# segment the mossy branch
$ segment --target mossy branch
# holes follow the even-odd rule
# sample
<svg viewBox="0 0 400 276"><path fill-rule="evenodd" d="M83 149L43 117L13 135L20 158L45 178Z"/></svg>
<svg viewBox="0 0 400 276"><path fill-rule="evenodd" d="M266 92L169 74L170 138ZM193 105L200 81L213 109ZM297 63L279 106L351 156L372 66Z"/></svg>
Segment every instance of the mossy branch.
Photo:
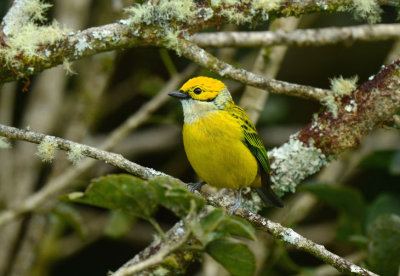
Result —
<svg viewBox="0 0 400 276"><path fill-rule="evenodd" d="M166 234L166 238L164 241L160 240L155 241L144 250L138 254L132 259L122 266L115 272L110 275L113 276L142 275L138 273L152 272L152 274L157 275L157 269L163 269L163 262L173 262L175 265L173 273L184 273L188 265L197 257L199 257L200 253L188 250L185 250L174 253L176 251L180 249L185 245L186 245L191 233L186 229L183 222L179 220ZM168 261L165 260L168 256Z"/></svg>
<svg viewBox="0 0 400 276"><path fill-rule="evenodd" d="M190 6L186 7L179 1L165 3L161 0L156 6L146 5L138 5L129 9L131 17L120 22L88 29L81 32L71 33L54 25L42 29L30 22L26 24L15 24L19 26L28 26L25 31L18 35L18 31L12 30L19 38L6 36L12 33L4 32L4 28L15 23L8 16L3 20L0 50L0 63L3 67L0 71L0 84L28 77L44 70L58 65L68 61L73 61L102 52L118 49L142 46L167 46L182 51L186 46L190 46L191 50L185 52L186 56L205 66L201 53L205 54L204 58L209 61L208 67L222 75L226 75L250 85L254 85L260 88L268 88L271 92L284 93L294 95L294 90L299 91L300 96L319 99L327 91L319 89L258 78L247 71L234 71L220 61L214 60L205 52L198 49L194 51L195 45L183 40L178 40L178 37L187 37L197 31L212 26L228 23L240 24L245 23L255 24L273 17L296 15L313 12L345 10L359 10L360 15L367 18L372 14L379 14L379 6L373 6L371 1L367 2L371 6L361 6L360 1L338 0L312 1L271 1L267 3L263 1L238 1L233 4L228 5L223 1L217 1L210 3L208 1L196 2L185 0ZM20 42L30 40L24 34L36 37L35 33L46 33L46 30L54 32L54 38L47 37L43 41L39 41L34 45L29 42L30 47L26 47ZM49 6L35 0L31 3L38 2L35 12L36 16L42 16L41 12ZM21 1L16 1L9 14L13 14L24 6ZM377 1L382 5L394 5L393 1ZM11 39L18 41L11 45L6 42ZM182 17L181 10L188 13ZM13 49L12 45L19 45L17 49ZM180 42L181 47L176 43Z"/></svg>
<svg viewBox="0 0 400 276"><path fill-rule="evenodd" d="M27 62L18 63L22 66L17 69L11 66L4 66L0 72L0 82L7 82L26 77L63 63L65 60L72 61L96 54L100 52L113 50L123 48L152 45L159 46L161 42L156 40L151 42L135 36L134 31L126 25L121 23L116 23L88 29L71 35L53 45L48 45L46 49L51 49L48 57L41 56L33 57ZM223 62L197 46L192 42L181 39L178 47L183 55L200 65L216 72L222 76L227 76L247 84L260 88L267 89L271 92L314 99L320 99L326 96L329 91L304 85L293 84L263 77L252 73L242 69L238 69L230 65Z"/></svg>

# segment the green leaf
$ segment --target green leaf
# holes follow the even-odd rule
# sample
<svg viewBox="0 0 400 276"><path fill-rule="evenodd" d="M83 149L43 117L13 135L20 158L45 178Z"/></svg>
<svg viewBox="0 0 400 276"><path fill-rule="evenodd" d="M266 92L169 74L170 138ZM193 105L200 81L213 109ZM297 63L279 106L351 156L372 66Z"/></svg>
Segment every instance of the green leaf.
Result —
<svg viewBox="0 0 400 276"><path fill-rule="evenodd" d="M196 237L198 239L205 245L214 240L225 236L234 235L250 239L255 241L255 233L254 229L247 221L237 217L227 215L224 210L220 208L216 208L208 214L202 218L201 218L199 223L195 222L191 222L192 230Z"/></svg>
<svg viewBox="0 0 400 276"><path fill-rule="evenodd" d="M178 217L183 217L188 214L191 208L191 202L193 201L195 204L195 211L198 212L204 207L206 202L204 198L198 196L188 191L184 184L182 182L163 177L160 177L149 180L149 184L154 190L157 196L158 201L161 205L175 213Z"/></svg>
<svg viewBox="0 0 400 276"><path fill-rule="evenodd" d="M400 151L396 151L393 156L391 160L391 162L389 166L389 173L391 173L393 175L400 175Z"/></svg>
<svg viewBox="0 0 400 276"><path fill-rule="evenodd" d="M209 212L206 216L202 217L199 222L196 218L190 222L191 229L197 239L201 241L203 245L207 245L211 241L218 238L222 237L221 233L214 232L220 223L226 215L224 210L220 208L216 208Z"/></svg>
<svg viewBox="0 0 400 276"><path fill-rule="evenodd" d="M61 203L57 205L56 206L52 211L54 214L67 224L71 226L79 235L79 236L84 237L85 235L84 223L79 213L74 207L69 204L63 203Z"/></svg>
<svg viewBox="0 0 400 276"><path fill-rule="evenodd" d="M364 200L362 196L359 191L353 188L349 187L328 185L324 184L313 183L302 187L307 191L312 193L318 197L323 201L335 208L347 214L351 217L360 220L364 218L366 210L366 205Z"/></svg>
<svg viewBox="0 0 400 276"><path fill-rule="evenodd" d="M110 215L109 220L105 230L106 235L107 235L113 238L118 238L124 235L130 230L132 226L135 221L135 217L124 212L118 211L114 211L110 213Z"/></svg>
<svg viewBox="0 0 400 276"><path fill-rule="evenodd" d="M385 214L396 214L400 216L400 196L395 194L381 194L376 198L372 204L368 207L367 212L365 227L366 230L368 231L373 221L379 216Z"/></svg>
<svg viewBox="0 0 400 276"><path fill-rule="evenodd" d="M228 272L233 276L250 276L254 275L256 267L256 262L255 257L251 250L243 243L237 240L230 238L220 238L222 239L217 239L211 242L207 245L206 250L214 259L227 269Z"/></svg>
<svg viewBox="0 0 400 276"><path fill-rule="evenodd" d="M214 231L216 231L215 230L226 215L224 210L220 208L217 208L213 210L212 211L202 218L201 217L200 223L205 234L206 233L210 233Z"/></svg>
<svg viewBox="0 0 400 276"><path fill-rule="evenodd" d="M339 241L348 242L359 245L361 247L365 247L365 244L360 243L354 239L354 236L360 236L364 235L362 222L351 217L344 213L343 213L339 215L338 221L338 225L336 231L336 237Z"/></svg>
<svg viewBox="0 0 400 276"><path fill-rule="evenodd" d="M369 264L372 268L373 271L381 275L390 276L396 276L398 271L400 262L400 216L395 215L383 215L375 219L371 226L369 234L368 259Z"/></svg>
<svg viewBox="0 0 400 276"><path fill-rule="evenodd" d="M117 210L125 212L131 215L145 219L148 219L155 210L157 206L157 199L154 191L150 185L142 180L131 175L123 174L119 174L117 175L109 175L92 180L90 185L83 195L83 193L73 193L61 197L62 200L87 204L105 208L112 210Z"/></svg>
<svg viewBox="0 0 400 276"><path fill-rule="evenodd" d="M400 151L398 150L382 150L380 151L376 151L367 156L360 164L362 167L367 168L379 169L384 170L388 172L393 175L400 175Z"/></svg>
<svg viewBox="0 0 400 276"><path fill-rule="evenodd" d="M217 231L223 232L253 240L256 240L255 231L251 224L245 220L234 216L228 216L226 215L223 219L218 226Z"/></svg>

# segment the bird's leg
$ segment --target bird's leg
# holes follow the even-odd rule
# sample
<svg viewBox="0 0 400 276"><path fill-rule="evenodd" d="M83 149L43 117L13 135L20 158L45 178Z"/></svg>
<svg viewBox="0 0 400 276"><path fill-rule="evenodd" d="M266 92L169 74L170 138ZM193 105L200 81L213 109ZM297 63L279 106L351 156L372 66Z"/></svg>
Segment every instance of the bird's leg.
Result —
<svg viewBox="0 0 400 276"><path fill-rule="evenodd" d="M241 208L242 202L242 198L241 196L242 188L239 188L238 193L238 197L237 201L233 204L233 207L230 213L230 215L234 215L236 211L240 206Z"/></svg>
<svg viewBox="0 0 400 276"><path fill-rule="evenodd" d="M206 184L206 182L202 181L200 182L194 183L190 183L186 184L189 186L189 191L193 193L197 190L200 191L202 186Z"/></svg>

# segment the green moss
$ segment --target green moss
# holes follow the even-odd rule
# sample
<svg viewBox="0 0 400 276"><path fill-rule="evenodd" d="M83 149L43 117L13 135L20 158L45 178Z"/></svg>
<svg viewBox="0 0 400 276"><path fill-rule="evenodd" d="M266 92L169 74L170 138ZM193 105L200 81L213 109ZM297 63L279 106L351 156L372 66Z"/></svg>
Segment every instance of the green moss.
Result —
<svg viewBox="0 0 400 276"><path fill-rule="evenodd" d="M7 139L8 138L2 137L0 137L0 149L7 149L11 148L11 145Z"/></svg>
<svg viewBox="0 0 400 276"><path fill-rule="evenodd" d="M339 78L334 78L330 79L330 84L331 88L335 94L339 96L348 95L357 88L358 75L357 77L357 75L353 77L348 79L345 79L341 76L337 77Z"/></svg>
<svg viewBox="0 0 400 276"><path fill-rule="evenodd" d="M58 23L54 21L52 25L46 26L37 26L34 22L29 22L22 27L19 32L14 35L5 38L5 41L9 47L5 47L0 49L0 53L4 58L7 64L13 65L19 62L15 57L23 53L24 56L31 57L45 57L44 53L39 50L42 45L50 44L60 39L65 35L65 31L61 29Z"/></svg>
<svg viewBox="0 0 400 276"><path fill-rule="evenodd" d="M382 11L377 1L373 0L354 0L354 15L356 19L364 19L368 21L371 24L381 21L381 19L380 15Z"/></svg>
<svg viewBox="0 0 400 276"><path fill-rule="evenodd" d="M188 23L196 17L195 3L191 0L183 0L179 1L171 0L160 0L158 4L153 6L149 5L141 5L137 4L124 10L131 16L128 19L128 24L132 25L138 25L143 24L150 25L155 24L161 26L167 26L170 22L175 21L186 23Z"/></svg>
<svg viewBox="0 0 400 276"><path fill-rule="evenodd" d="M50 162L54 159L56 148L57 150L57 144L54 138L55 137L46 137L46 138L42 140L42 141L38 146L38 152L35 154L44 162Z"/></svg>
<svg viewBox="0 0 400 276"><path fill-rule="evenodd" d="M67 157L69 161L76 165L84 158L83 147L80 145L73 145L68 153L67 152Z"/></svg>
<svg viewBox="0 0 400 276"><path fill-rule="evenodd" d="M180 32L178 31L174 31L167 29L166 29L164 33L162 38L165 40L164 44L167 48L174 49L175 49L178 55L180 55L181 54L179 48L179 39L178 37Z"/></svg>
<svg viewBox="0 0 400 276"><path fill-rule="evenodd" d="M327 107L327 111L332 113L332 116L335 120L338 116L338 109L337 104L335 99L335 95L332 94L325 97L321 100L321 104L322 104Z"/></svg>
<svg viewBox="0 0 400 276"><path fill-rule="evenodd" d="M52 54L49 50L43 51L41 49L44 45L51 44L60 39L66 34L68 30L61 28L59 24L55 21L49 25L38 25L37 22L42 22L46 21L45 14L47 10L51 5L43 2L40 0L35 0L31 1L27 1L26 5L22 6L20 11L6 20L5 33L8 35L4 37L5 43L9 46L0 48L0 58L6 65L10 65L17 70L21 67L24 62L29 61L35 61L31 59L48 57Z"/></svg>
<svg viewBox="0 0 400 276"><path fill-rule="evenodd" d="M68 59L64 59L62 64L64 69L65 70L67 75L72 75L77 74L73 69L71 65L71 63Z"/></svg>
<svg viewBox="0 0 400 276"><path fill-rule="evenodd" d="M265 11L271 11L271 10L279 8L281 1L279 0L254 0L252 3L254 9L257 10L261 9Z"/></svg>
<svg viewBox="0 0 400 276"><path fill-rule="evenodd" d="M163 264L169 267L174 268L179 268L179 264L175 257L174 256L174 255L170 256L169 256L164 259Z"/></svg>
<svg viewBox="0 0 400 276"><path fill-rule="evenodd" d="M238 12L236 8L231 8L229 9L225 9L221 10L220 14L224 17L227 18L228 21L239 25L251 21L251 17L240 12Z"/></svg>
<svg viewBox="0 0 400 276"><path fill-rule="evenodd" d="M167 269L162 267L161 267L157 268L157 269L153 271L153 275L158 276L163 276L170 275L170 273L172 272Z"/></svg>

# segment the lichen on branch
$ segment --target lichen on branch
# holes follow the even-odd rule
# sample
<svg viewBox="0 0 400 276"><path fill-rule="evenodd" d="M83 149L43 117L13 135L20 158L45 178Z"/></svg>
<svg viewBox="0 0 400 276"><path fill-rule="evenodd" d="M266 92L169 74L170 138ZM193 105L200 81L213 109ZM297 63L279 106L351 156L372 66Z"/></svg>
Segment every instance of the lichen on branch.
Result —
<svg viewBox="0 0 400 276"><path fill-rule="evenodd" d="M400 58L382 69L381 71L364 83L351 93L342 95L337 102L337 117L329 110L319 113L317 117L306 127L301 130L298 135L300 141L308 145L313 141L313 145L321 149L326 156L336 155L347 149L357 147L361 139L368 134L376 126L384 125L387 122L392 120L392 117L400 107Z"/></svg>
<svg viewBox="0 0 400 276"><path fill-rule="evenodd" d="M3 38L3 45L0 46L0 62L13 68L18 71L23 64L35 58L44 58L50 56L51 50L47 49L43 51L42 49L47 45L53 44L58 41L66 35L69 30L62 28L55 20L51 24L45 25L46 20L45 13L52 5L45 3L40 0L32 1L18 1L13 5L18 5L3 19L2 30L5 35ZM31 71L35 70L32 67Z"/></svg>

